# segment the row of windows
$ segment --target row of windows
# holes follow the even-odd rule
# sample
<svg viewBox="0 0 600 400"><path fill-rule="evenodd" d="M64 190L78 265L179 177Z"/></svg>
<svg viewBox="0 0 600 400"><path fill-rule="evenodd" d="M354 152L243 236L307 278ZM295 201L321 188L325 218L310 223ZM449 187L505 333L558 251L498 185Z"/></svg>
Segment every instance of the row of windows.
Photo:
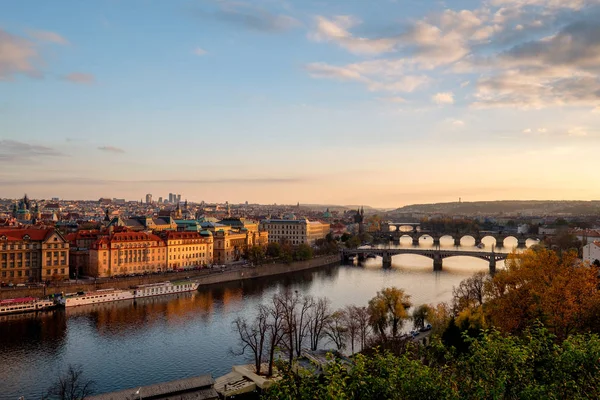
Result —
<svg viewBox="0 0 600 400"><path fill-rule="evenodd" d="M58 258L59 256L59 252L57 251L53 251L55 252L46 252L46 257L49 258L53 258L51 257ZM66 251L61 251L60 253L60 257L66 257Z"/></svg>
<svg viewBox="0 0 600 400"><path fill-rule="evenodd" d="M28 260L24 262L24 263L20 261L14 262L9 262L8 265L5 261L1 263L1 267L2 269L11 268L21 268L22 266L27 267L36 267L40 264L35 259L32 263Z"/></svg>
<svg viewBox="0 0 600 400"><path fill-rule="evenodd" d="M30 253L32 252L28 252L26 253L10 253L8 254L4 253L0 255L0 260L4 262L8 260L16 260L14 259L20 260L33 258L37 258L37 254L36 252Z"/></svg>
<svg viewBox="0 0 600 400"><path fill-rule="evenodd" d="M55 270L49 269L47 270L46 271L46 275L58 274L59 269L53 269ZM60 270L60 274L65 274L65 268L61 268Z"/></svg>
<svg viewBox="0 0 600 400"><path fill-rule="evenodd" d="M7 273L9 277L15 277L15 272L16 272L16 276L20 277L24 276L29 277L30 275L30 271L28 270L23 271L13 271L8 272L6 271L2 271L2 278L7 277Z"/></svg>
<svg viewBox="0 0 600 400"><path fill-rule="evenodd" d="M177 259L181 259L183 256L184 260L186 258L194 258L205 257L205 253L193 253L195 254L185 255L177 255L169 256L169 260Z"/></svg>

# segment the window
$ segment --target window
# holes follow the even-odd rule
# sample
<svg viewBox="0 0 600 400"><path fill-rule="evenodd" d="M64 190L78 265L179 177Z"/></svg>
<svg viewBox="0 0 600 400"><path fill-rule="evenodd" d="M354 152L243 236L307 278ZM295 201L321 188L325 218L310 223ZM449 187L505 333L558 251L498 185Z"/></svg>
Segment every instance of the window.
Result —
<svg viewBox="0 0 600 400"><path fill-rule="evenodd" d="M64 274L65 273L65 269L63 267L61 270L61 274Z"/></svg>

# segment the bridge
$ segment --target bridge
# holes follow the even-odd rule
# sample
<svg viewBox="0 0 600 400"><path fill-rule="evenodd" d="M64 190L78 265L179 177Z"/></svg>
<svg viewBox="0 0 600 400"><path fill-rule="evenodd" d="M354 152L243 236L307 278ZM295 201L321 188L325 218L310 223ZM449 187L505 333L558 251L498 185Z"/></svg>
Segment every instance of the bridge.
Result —
<svg viewBox="0 0 600 400"><path fill-rule="evenodd" d="M513 238L517 240L517 248L525 248L528 239L539 240L543 237L535 234L522 234L491 231L457 232L437 232L421 230L419 223L385 222L381 224L381 230L373 234L374 237L381 239L399 243L402 237L410 237L414 246L419 245L420 238L429 237L433 238L433 246L439 246L441 237L447 237L452 238L455 246L459 246L462 238L467 237L472 237L475 241L476 246L482 243L482 239L487 238L492 238L495 242L494 246L498 249L503 248L505 239L509 238ZM404 227L410 227L410 230L400 230Z"/></svg>
<svg viewBox="0 0 600 400"><path fill-rule="evenodd" d="M492 247L492 252L478 251L469 251L448 249L430 248L406 248L384 249L373 248L369 249L341 249L342 260L347 263L351 257L356 256L359 260L364 259L370 256L378 256L383 258L383 267L387 268L391 267L391 260L394 255L405 254L413 254L427 257L433 259L433 271L442 271L443 259L458 256L465 256L477 258L485 260L489 262L489 269L491 274L496 273L496 262L502 260L507 260L509 253L496 253Z"/></svg>

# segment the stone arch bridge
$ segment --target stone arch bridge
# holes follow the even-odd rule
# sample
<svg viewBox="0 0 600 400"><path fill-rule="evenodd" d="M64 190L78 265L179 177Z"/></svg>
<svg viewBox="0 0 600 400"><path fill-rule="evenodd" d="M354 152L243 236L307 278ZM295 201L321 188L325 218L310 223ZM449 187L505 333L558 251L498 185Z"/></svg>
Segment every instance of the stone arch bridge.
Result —
<svg viewBox="0 0 600 400"><path fill-rule="evenodd" d="M349 262L352 257L358 257L360 261L369 257L378 256L383 258L383 267L387 268L391 267L392 256L402 254L413 254L427 257L433 259L433 271L442 271L443 259L458 256L465 256L477 258L485 260L489 262L489 270L492 275L496 272L496 262L502 260L507 260L509 253L497 253L492 250L491 252L479 251L465 251L449 249L428 249L410 248L380 249L375 248L371 249L341 249L342 261Z"/></svg>
<svg viewBox="0 0 600 400"><path fill-rule="evenodd" d="M411 237L413 245L418 246L420 238L428 237L432 237L434 246L439 246L441 237L448 237L454 240L454 246L459 246L462 238L467 237L472 237L475 241L475 246L481 244L483 239L489 237L495 239L495 249L503 248L505 239L509 238L513 238L517 240L517 248L526 248L527 239L538 240L542 239L540 235L503 233L488 231L466 232L433 232L424 230L420 230L420 224L416 223L383 223L380 231L373 234L374 237L385 241L386 239L395 243L399 243L402 237ZM410 227L412 230L401 230L402 227Z"/></svg>

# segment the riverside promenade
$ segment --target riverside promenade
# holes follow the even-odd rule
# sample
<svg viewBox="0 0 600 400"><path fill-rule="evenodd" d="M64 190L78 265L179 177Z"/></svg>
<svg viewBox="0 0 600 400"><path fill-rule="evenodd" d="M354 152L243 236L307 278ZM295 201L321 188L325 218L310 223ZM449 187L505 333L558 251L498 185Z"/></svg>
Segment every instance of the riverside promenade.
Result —
<svg viewBox="0 0 600 400"><path fill-rule="evenodd" d="M113 279L107 278L94 280L90 279L66 282L60 282L46 286L4 288L0 289L0 299L5 299L25 297L42 297L61 292L70 293L80 291L91 291L110 288L126 289L132 286L168 281L187 279L188 278L198 282L201 286L284 274L316 268L328 265L337 264L341 261L341 255L332 255L317 257L310 260L288 263L273 262L254 266L246 265L231 265L170 273Z"/></svg>

